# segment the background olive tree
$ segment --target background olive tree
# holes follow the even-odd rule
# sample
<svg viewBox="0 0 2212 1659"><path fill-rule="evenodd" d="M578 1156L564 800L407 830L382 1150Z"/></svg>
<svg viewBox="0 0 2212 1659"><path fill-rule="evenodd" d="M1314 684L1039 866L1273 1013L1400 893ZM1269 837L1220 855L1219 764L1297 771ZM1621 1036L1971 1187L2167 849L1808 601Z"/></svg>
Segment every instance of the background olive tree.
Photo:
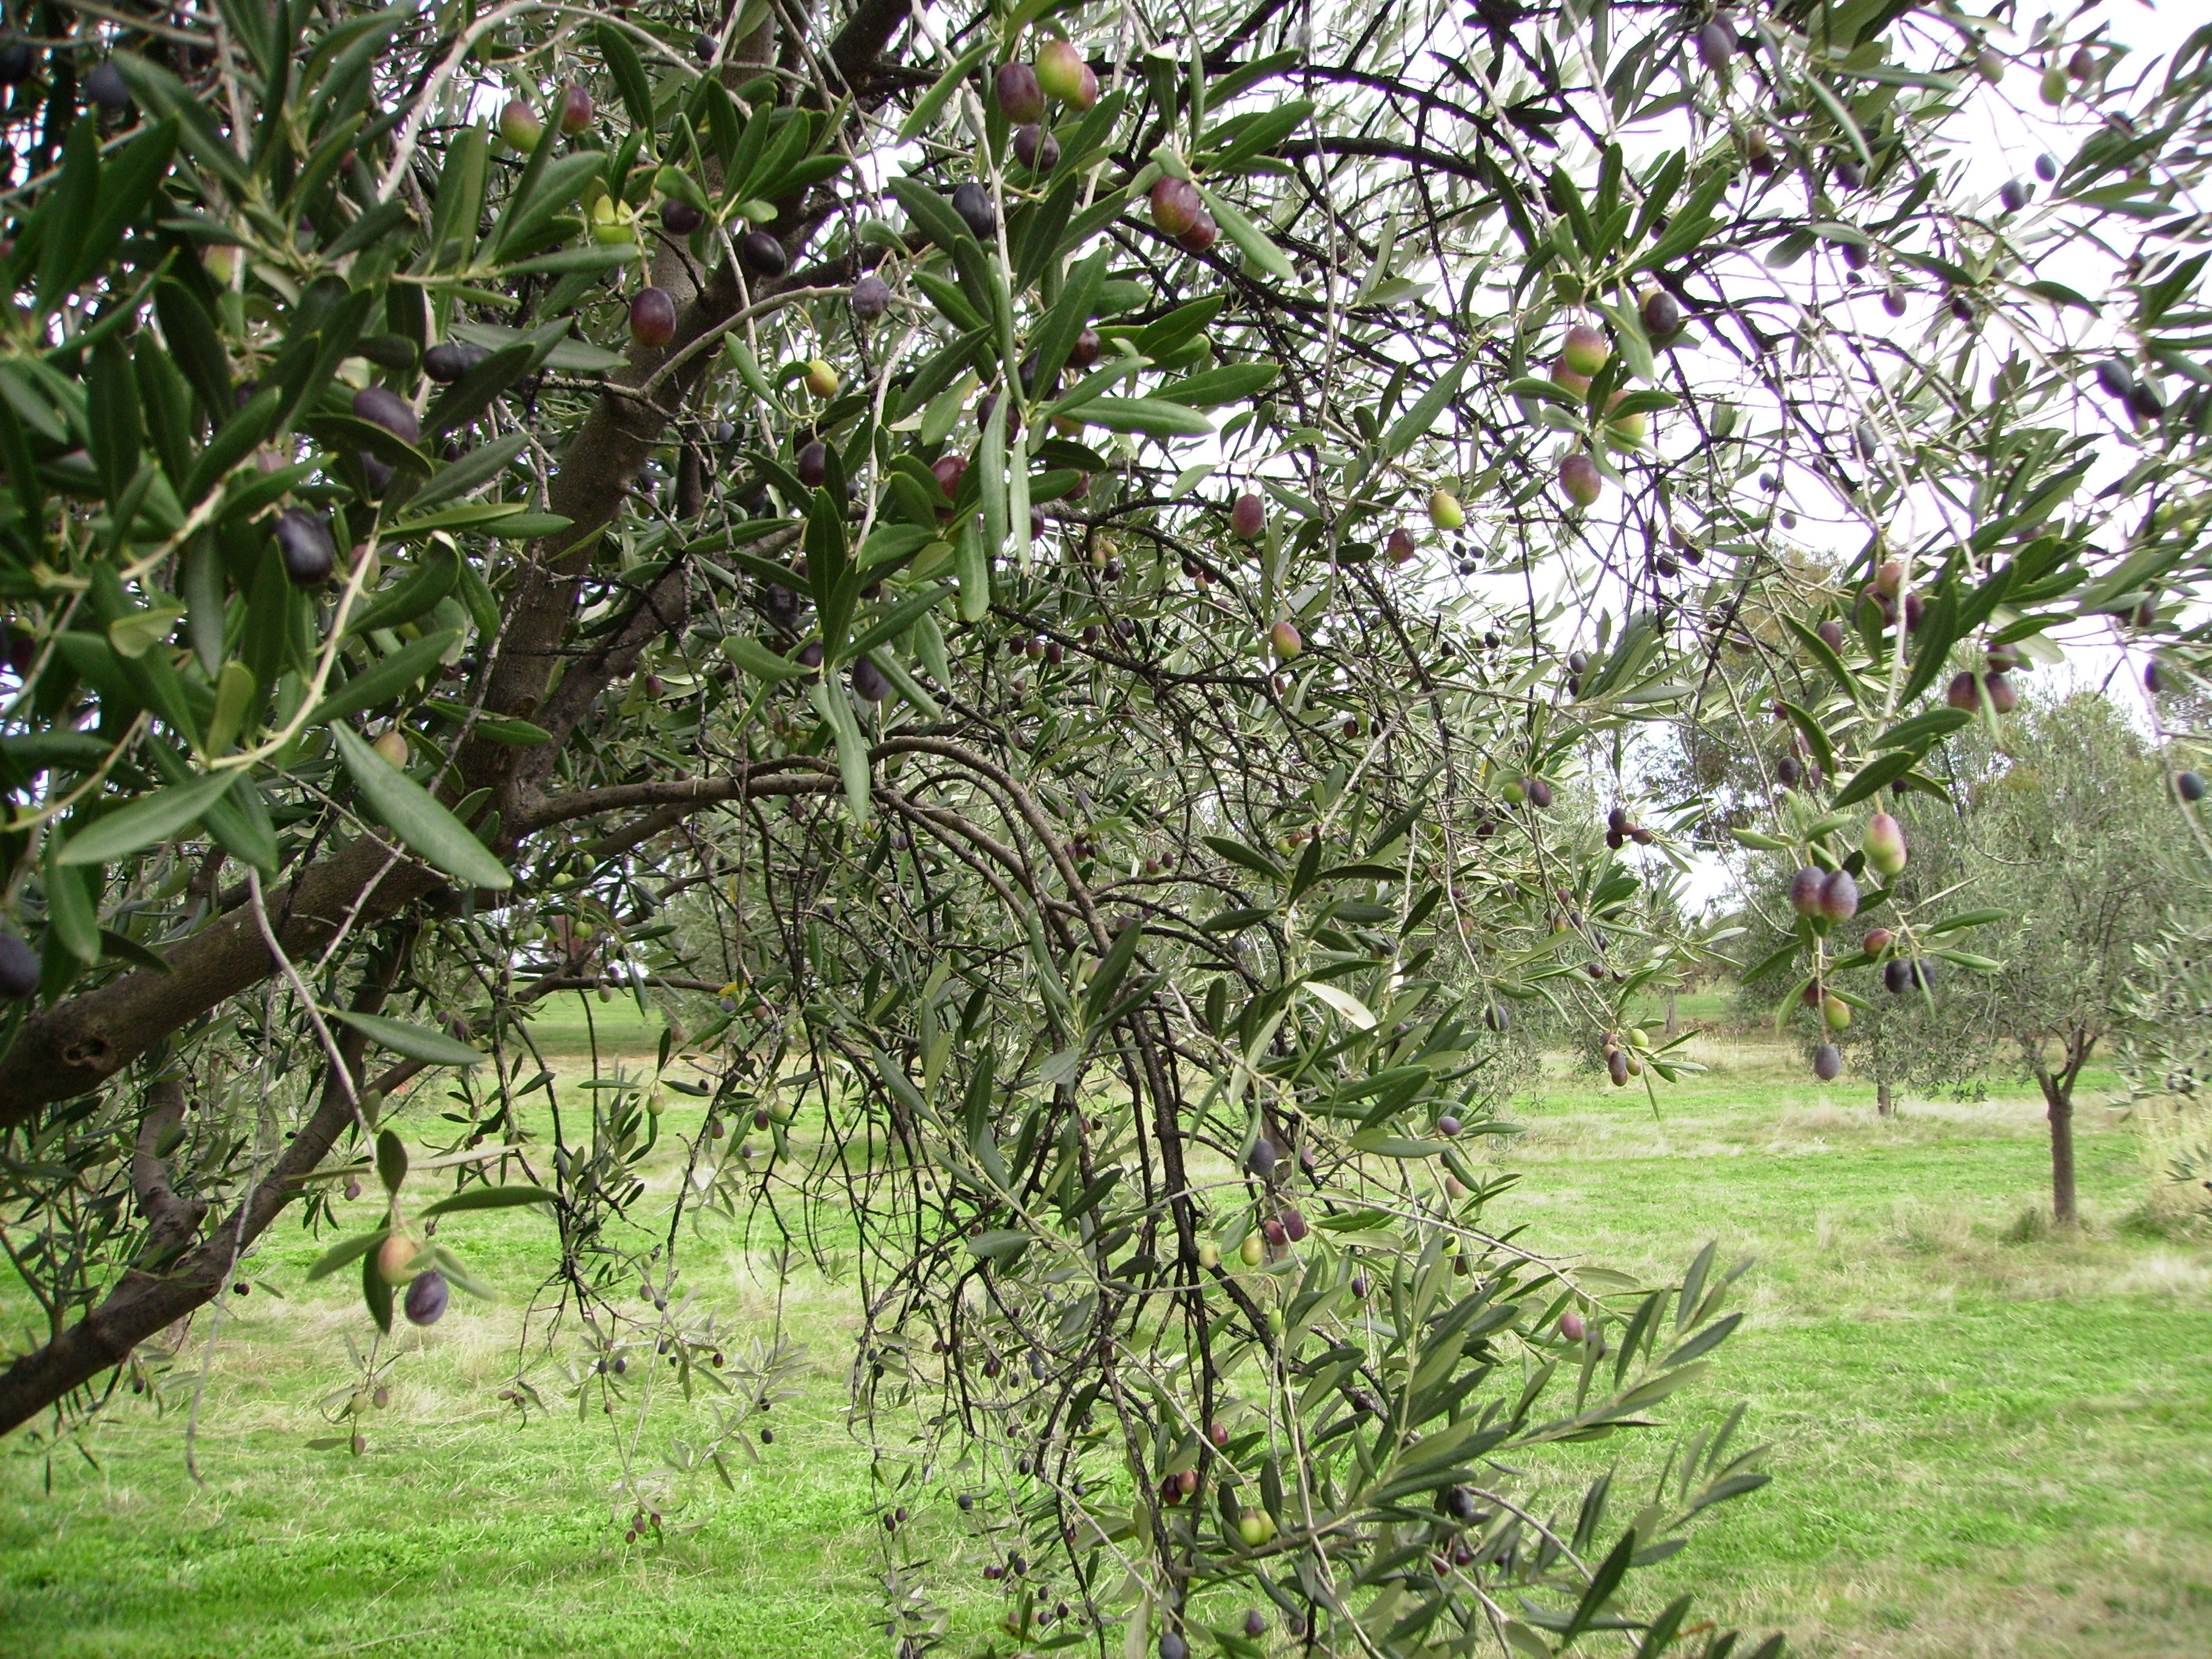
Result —
<svg viewBox="0 0 2212 1659"><path fill-rule="evenodd" d="M2169 904L2199 884L2185 857L2193 843L2148 732L2106 692L2081 690L2027 696L2014 711L1953 740L1941 769L1948 799L1915 796L1899 811L1910 861L1891 890L1905 904L1954 896L1946 954L1921 956L1902 943L1885 950L1884 994L1854 997L1846 1027L1834 1030L1808 1010L1799 1018L1808 1042L1831 1042L1883 1091L1905 1083L1934 1088L2015 1067L2042 1092L2051 1133L2053 1217L2063 1226L2077 1223L2072 1127L2075 1087L2108 1038L2134 1024L2144 953L2157 945ZM1772 900L1747 931L1742 953L1756 975L1745 989L1754 1002L1771 1000L1756 968L1785 930L1787 904ZM1773 895L1790 873L1768 858L1747 884L1756 894ZM1860 931L1896 927L1889 908L1875 904L1850 925ZM1957 949L1957 924L1972 921L1971 950Z"/></svg>
<svg viewBox="0 0 2212 1659"><path fill-rule="evenodd" d="M1735 1326L1709 1252L1672 1283L1623 1289L1515 1246L1479 1158L1517 1012L1540 1005L1603 1048L1699 945L1645 890L1671 840L1729 829L1803 862L1848 866L1856 817L1904 789L1942 793L1944 722L1911 713L1954 671L2081 612L2189 586L2202 560L2201 261L2185 240L2212 35L2140 69L2093 24L1986 26L1879 0L1706 15L1650 4L1297 9L688 6L147 9L43 6L7 46L10 313L0 364L0 588L9 611L4 1147L9 1249L38 1315L0 1382L0 1426L61 1434L161 1366L144 1340L217 1296L286 1211L332 1236L319 1271L360 1271L368 1321L439 1317L477 1206L538 1204L556 1227L541 1300L579 1410L627 1405L664 1369L728 1407L690 1469L757 1445L715 1323L682 1294L683 1223L695 1206L750 1218L797 1260L830 1213L857 1222L865 1325L853 1375L885 1491L887 1617L908 1653L943 1631L897 1513L949 1478L1002 1564L1012 1634L1176 1653L1251 1616L1329 1653L1563 1647L1620 1620L1649 1654L1675 1644L1688 1604L1627 1614L1623 1580L1759 1476L1727 1433L1692 1437L1620 1516L1613 1479L1553 1482L1553 1448L1646 1424ZM574 986L707 998L650 1074L563 1080L531 1047L532 1006ZM1638 739L1680 725L1734 733L1777 697L1821 775L1802 792L1632 787ZM1960 125L2036 79L2062 155L1990 194L1959 170ZM1790 960L1826 984L1868 969L1808 921ZM692 1100L672 1195L641 1177ZM1647 830L1608 847L1577 801ZM2200 642L2148 623L2179 673Z"/></svg>

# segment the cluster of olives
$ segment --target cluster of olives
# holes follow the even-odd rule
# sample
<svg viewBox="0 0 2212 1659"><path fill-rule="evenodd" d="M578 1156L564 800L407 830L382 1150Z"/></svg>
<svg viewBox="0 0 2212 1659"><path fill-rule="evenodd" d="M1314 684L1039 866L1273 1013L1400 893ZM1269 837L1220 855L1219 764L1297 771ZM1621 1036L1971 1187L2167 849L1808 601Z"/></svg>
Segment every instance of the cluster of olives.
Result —
<svg viewBox="0 0 2212 1659"><path fill-rule="evenodd" d="M1822 934L1856 914L1860 896L1856 878L1847 868L1824 869L1808 866L1796 871L1788 892L1792 908L1812 922L1814 931ZM1909 858L1901 824L1892 814L1877 811L1870 817L1862 839L1861 866L1888 880L1905 870ZM1815 979L1808 983L1802 998L1806 1006L1818 1012L1827 1030L1839 1031L1850 1025L1852 1006ZM1892 957L1884 964L1884 984L1892 994L1933 984L1932 969L1923 962ZM1841 1054L1833 1043L1823 1041L1813 1052L1813 1070L1820 1081L1831 1081L1841 1073ZM1861 945L1867 958L1881 959L1896 941L1892 930L1877 927L1865 933Z"/></svg>
<svg viewBox="0 0 2212 1659"><path fill-rule="evenodd" d="M1089 110L1097 101L1099 84L1095 72L1070 42L1055 39L1043 45L1034 64L1016 60L1000 65L994 78L994 91L997 106L1013 127L1012 149L1020 165L1037 173L1049 173L1058 163L1061 151L1058 141L1044 125L1048 98L1079 112Z"/></svg>
<svg viewBox="0 0 2212 1659"><path fill-rule="evenodd" d="M1609 1078L1614 1087L1625 1087L1632 1077L1641 1076L1651 1051L1648 1033L1639 1027L1630 1029L1625 1035L1625 1040L1617 1042L1608 1034L1605 1045L1605 1060Z"/></svg>
<svg viewBox="0 0 2212 1659"><path fill-rule="evenodd" d="M1656 838L1652 832L1634 822L1625 807L1616 805L1608 811L1605 840L1609 849L1620 851L1626 842L1632 842L1638 845L1651 845Z"/></svg>
<svg viewBox="0 0 2212 1659"><path fill-rule="evenodd" d="M446 1276L434 1267L416 1272L413 1266L422 1248L416 1239L404 1231L395 1230L380 1244L376 1259L377 1271L386 1285L407 1286L403 1304L405 1318L421 1328L437 1323L447 1309L450 1293Z"/></svg>

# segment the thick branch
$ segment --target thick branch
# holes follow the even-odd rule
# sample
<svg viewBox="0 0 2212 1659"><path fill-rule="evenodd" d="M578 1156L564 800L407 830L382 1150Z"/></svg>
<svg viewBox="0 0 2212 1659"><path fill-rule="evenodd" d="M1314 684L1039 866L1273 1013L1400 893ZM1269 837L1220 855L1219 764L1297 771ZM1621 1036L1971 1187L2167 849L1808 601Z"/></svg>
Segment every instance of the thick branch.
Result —
<svg viewBox="0 0 2212 1659"><path fill-rule="evenodd" d="M245 1250L297 1196L343 1130L355 1121L350 1092L330 1070L318 1109L240 1207L212 1230L200 1245L160 1273L137 1267L126 1273L97 1309L45 1347L22 1357L0 1376L0 1435L11 1431L125 1359L138 1345L215 1297ZM376 1012L398 975L412 942L411 930L388 951L351 1001L355 1012ZM339 1039L341 1052L357 1081L366 1042L349 1029Z"/></svg>
<svg viewBox="0 0 2212 1659"><path fill-rule="evenodd" d="M94 1091L166 1036L264 979L274 968L250 910L225 915L165 952L171 972L137 969L41 1012L25 1022L0 1071L0 1128L25 1122L44 1104ZM313 957L357 909L362 921L380 921L444 883L438 872L407 860L393 865L393 850L372 837L364 837L317 863L272 897L270 908L283 949L295 959ZM362 896L381 872L374 892Z"/></svg>

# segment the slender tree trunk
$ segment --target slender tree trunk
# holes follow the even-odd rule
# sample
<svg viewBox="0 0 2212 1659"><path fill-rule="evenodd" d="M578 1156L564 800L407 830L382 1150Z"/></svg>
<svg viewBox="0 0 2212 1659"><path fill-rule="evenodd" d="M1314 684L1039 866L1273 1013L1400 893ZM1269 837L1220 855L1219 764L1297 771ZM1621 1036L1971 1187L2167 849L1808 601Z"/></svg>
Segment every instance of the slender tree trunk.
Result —
<svg viewBox="0 0 2212 1659"><path fill-rule="evenodd" d="M1891 1087L1887 1080L1880 1080L1877 1084L1877 1093L1876 1099L1878 1116L1886 1119L1893 1117L1895 1108Z"/></svg>
<svg viewBox="0 0 2212 1659"><path fill-rule="evenodd" d="M1671 1038L1678 1034L1677 994L1670 990L1666 995L1664 1031L1666 1036Z"/></svg>
<svg viewBox="0 0 2212 1659"><path fill-rule="evenodd" d="M2073 1132L2072 1092L2098 1037L2094 1035L2078 1032L2068 1041L2065 1066L2055 1074L2039 1060L2034 1073L2046 1103L2046 1115L2050 1128L2052 1181L2053 1218L2057 1226L2071 1229L2079 1226L2076 1170Z"/></svg>

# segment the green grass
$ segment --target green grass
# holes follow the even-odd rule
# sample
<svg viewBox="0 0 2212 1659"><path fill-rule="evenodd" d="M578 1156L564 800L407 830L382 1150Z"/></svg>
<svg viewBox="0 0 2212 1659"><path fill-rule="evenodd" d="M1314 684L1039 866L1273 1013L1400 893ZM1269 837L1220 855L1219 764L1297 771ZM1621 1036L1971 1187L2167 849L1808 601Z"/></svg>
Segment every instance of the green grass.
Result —
<svg viewBox="0 0 2212 1659"><path fill-rule="evenodd" d="M1526 1177L1496 1213L1526 1224L1522 1243L1656 1277L1674 1273L1705 1239L1758 1262L1739 1287L1750 1321L1674 1419L1703 1423L1740 1398L1776 1483L1720 1510L1640 1594L1692 1588L1712 1617L1790 1632L1796 1652L1874 1659L1993 1654L2107 1659L2212 1652L2212 1249L2125 1225L2142 1192L2133 1139L2106 1109L2082 1111L2083 1235L2057 1239L2017 1224L2048 1179L2040 1118L2017 1094L1970 1106L1908 1102L1899 1121L1878 1122L1864 1089L1820 1089L1778 1054L1719 1034L1698 1046L1717 1069L1662 1095L1661 1104L1563 1076L1523 1113L1529 1133L1492 1154ZM211 1352L204 1316L179 1353L161 1418L135 1401L96 1431L92 1462L11 1441L0 1480L0 1655L147 1656L835 1656L882 1650L878 1578L885 1563L863 1455L843 1426L842 1380L854 1315L848 1293L810 1279L786 1303L786 1330L809 1344L811 1364L759 1463L664 1498L680 1535L626 1546L618 1426L566 1412L524 1420L496 1397L522 1361L556 1402L567 1395L521 1329L547 1224L523 1212L454 1218L449 1236L503 1292L398 1342L389 1407L368 1413L367 1455L307 1448L334 1430L317 1405L353 1382L346 1339L365 1325L345 1285L303 1282L319 1243L286 1229L254 1259L255 1293L230 1302ZM705 1298L738 1310L732 1354L769 1328L774 1291L726 1239L688 1258ZM710 1412L675 1405L645 1428L634 1468L655 1477L671 1435L700 1433ZM948 1515L926 1510L920 1541L968 1586L979 1558ZM951 1591L959 1655L981 1650L989 1610L967 1590ZM203 1359L210 1365L194 1450L204 1486L183 1468L184 1416ZM1621 1479L1647 1478L1663 1439L1624 1453Z"/></svg>

